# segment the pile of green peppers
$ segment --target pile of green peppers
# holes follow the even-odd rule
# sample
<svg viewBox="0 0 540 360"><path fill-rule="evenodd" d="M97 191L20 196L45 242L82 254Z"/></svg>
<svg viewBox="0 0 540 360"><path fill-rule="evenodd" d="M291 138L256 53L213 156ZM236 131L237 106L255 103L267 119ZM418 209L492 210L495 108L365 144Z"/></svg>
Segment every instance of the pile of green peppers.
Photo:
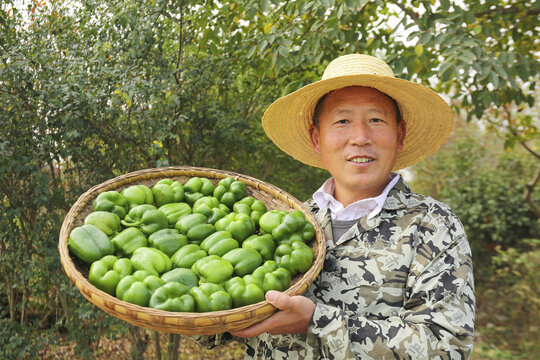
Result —
<svg viewBox="0 0 540 360"><path fill-rule="evenodd" d="M169 179L160 180L151 188L145 185L132 185L121 191L109 191L99 194L94 201L93 210L84 220L84 225L72 229L68 241L68 246L72 254L90 266L88 280L97 288L124 301L141 306L176 312L203 312L225 310L264 301L267 290L284 291L289 287L293 276L307 271L312 265L314 253L309 244L315 236L315 229L301 211L268 210L263 202L247 195L245 183L230 177L223 179L216 185L206 178L192 177L185 184Z"/></svg>

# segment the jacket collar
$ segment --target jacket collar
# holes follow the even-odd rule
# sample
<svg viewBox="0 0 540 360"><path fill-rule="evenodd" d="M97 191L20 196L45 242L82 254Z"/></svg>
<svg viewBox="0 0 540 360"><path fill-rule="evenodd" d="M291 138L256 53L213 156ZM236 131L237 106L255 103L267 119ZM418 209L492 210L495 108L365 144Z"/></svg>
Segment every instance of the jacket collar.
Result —
<svg viewBox="0 0 540 360"><path fill-rule="evenodd" d="M386 216L386 211L393 211L407 207L411 191L407 183L406 183L401 176L400 178L393 188L390 190L383 206L383 210L376 216L368 220L368 216L363 216L356 225L355 225L342 237L338 243L334 243L332 234L330 210L329 207L320 210L312 198L308 203L308 206L315 215L321 226L325 234L327 242L327 247L332 248L345 242L355 237L360 233L370 230L376 227L380 224L382 216Z"/></svg>

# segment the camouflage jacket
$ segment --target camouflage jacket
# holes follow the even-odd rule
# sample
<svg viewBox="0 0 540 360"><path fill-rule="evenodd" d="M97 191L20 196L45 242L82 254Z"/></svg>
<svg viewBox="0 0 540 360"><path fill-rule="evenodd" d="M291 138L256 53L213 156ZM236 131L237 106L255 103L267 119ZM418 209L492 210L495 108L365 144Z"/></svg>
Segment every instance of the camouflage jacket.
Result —
<svg viewBox="0 0 540 360"><path fill-rule="evenodd" d="M322 225L327 239L327 253L323 269L304 295L315 302L316 308L307 334L291 334L276 336L265 334L246 340L246 359L400 359L457 359L468 358L472 352L475 301L470 247L461 223L448 206L431 198L412 193L404 181L400 180L390 192L380 214L367 221L367 215L335 242L332 235L329 209L321 209L311 200L306 203ZM213 337L201 337L197 340L208 347L214 347L233 337L226 333Z"/></svg>

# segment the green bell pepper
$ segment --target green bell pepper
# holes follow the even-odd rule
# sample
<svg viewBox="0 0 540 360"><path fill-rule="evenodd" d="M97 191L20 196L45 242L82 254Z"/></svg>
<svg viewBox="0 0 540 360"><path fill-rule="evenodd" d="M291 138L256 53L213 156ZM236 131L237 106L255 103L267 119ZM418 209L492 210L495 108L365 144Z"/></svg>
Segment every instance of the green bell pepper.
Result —
<svg viewBox="0 0 540 360"><path fill-rule="evenodd" d="M110 237L114 235L121 229L120 224L120 218L114 213L103 211L94 211L86 216L84 220L84 224L89 224L93 225L97 227Z"/></svg>
<svg viewBox="0 0 540 360"><path fill-rule="evenodd" d="M124 220L121 221L122 225L129 227L139 227L147 236L161 229L168 228L169 222L166 215L152 205L146 204L140 205L133 207Z"/></svg>
<svg viewBox="0 0 540 360"><path fill-rule="evenodd" d="M126 258L119 259L113 255L108 255L92 263L89 272L88 278L89 282L101 290L109 294L114 296L117 285L122 278L132 274L132 266L130 260Z"/></svg>
<svg viewBox="0 0 540 360"><path fill-rule="evenodd" d="M289 286L291 282L292 276L290 272L286 269L278 266L276 262L272 260L268 260L262 265L253 271L252 276L258 279L262 284L262 288L265 293L270 290L285 291Z"/></svg>
<svg viewBox="0 0 540 360"><path fill-rule="evenodd" d="M180 182L169 179L162 179L155 184L152 189L153 197L155 202L158 207L171 203L179 203L183 201L184 195L184 191L183 187Z"/></svg>
<svg viewBox="0 0 540 360"><path fill-rule="evenodd" d="M170 258L160 250L154 248L144 247L136 249L130 259L135 270L144 270L152 275L158 275L168 271L172 269L172 263Z"/></svg>
<svg viewBox="0 0 540 360"><path fill-rule="evenodd" d="M228 177L219 181L218 185L213 192L214 197L216 197L220 202L224 204L230 209L232 209L235 202L239 201L246 196L246 188L245 184L241 181L236 180L232 177Z"/></svg>
<svg viewBox="0 0 540 360"><path fill-rule="evenodd" d="M228 231L232 236L235 239L241 244L244 240L255 232L255 226L253 222L249 216L245 214L239 214L232 212L223 218L219 220L215 223L215 227L217 231Z"/></svg>
<svg viewBox="0 0 540 360"><path fill-rule="evenodd" d="M80 259L87 263L91 263L102 258L104 255L114 255L114 245L106 234L96 226L89 224L74 228L71 232L68 239L68 246L72 253Z"/></svg>
<svg viewBox="0 0 540 360"><path fill-rule="evenodd" d="M285 243L290 244L297 240L308 242L312 239L315 234L315 230L312 224L305 219L305 216L301 210L295 210L282 217L277 225L273 222L271 226L264 218L266 214L261 217L261 227L265 233L271 233L275 241L279 244ZM271 219L275 220L279 217L276 217ZM263 222L265 226L263 228ZM270 229L271 227L271 231L267 231Z"/></svg>
<svg viewBox="0 0 540 360"><path fill-rule="evenodd" d="M265 204L261 201L252 197L248 196L233 204L233 212L245 214L250 216L257 228L259 227L259 221L262 215L267 212L267 208Z"/></svg>
<svg viewBox="0 0 540 360"><path fill-rule="evenodd" d="M233 273L234 269L230 262L216 255L210 255L203 258L194 263L191 269L197 274L202 282L209 282L217 284L221 283L229 279Z"/></svg>
<svg viewBox="0 0 540 360"><path fill-rule="evenodd" d="M174 227L178 220L187 215L191 214L192 211L190 206L186 203L170 203L159 207L159 210L166 215L169 223L169 227Z"/></svg>
<svg viewBox="0 0 540 360"><path fill-rule="evenodd" d="M296 275L298 273L304 273L311 267L313 259L314 253L312 249L302 241L294 241L291 245L285 244L279 245L276 250L274 256L276 262L279 266L289 270L292 276Z"/></svg>
<svg viewBox="0 0 540 360"><path fill-rule="evenodd" d="M153 204L154 200L152 190L148 186L144 185L132 185L127 188L123 189L121 193L126 199L129 205L130 210L137 205L148 204Z"/></svg>
<svg viewBox="0 0 540 360"><path fill-rule="evenodd" d="M156 210L155 206L148 204L144 204L133 207L121 222L122 225L126 227L141 227L141 220L145 212L152 210Z"/></svg>
<svg viewBox="0 0 540 360"><path fill-rule="evenodd" d="M196 244L188 244L179 249L171 258L172 262L176 268L191 268L195 262L207 256L207 253L203 250Z"/></svg>
<svg viewBox="0 0 540 360"><path fill-rule="evenodd" d="M225 216L230 213L230 209L224 204L220 203L218 199L212 196L206 196L199 199L194 203L193 208L193 213L199 213L204 215L208 219L208 223L213 224L217 221Z"/></svg>
<svg viewBox="0 0 540 360"><path fill-rule="evenodd" d="M117 252L127 257L131 256L136 249L149 246L146 238L141 232L138 228L127 228L118 234L111 240Z"/></svg>
<svg viewBox="0 0 540 360"><path fill-rule="evenodd" d="M163 280L154 275L149 275L146 271L140 270L128 276L122 278L119 282L116 288L116 297L124 301L142 306L147 306L152 295L155 291L165 284Z"/></svg>
<svg viewBox="0 0 540 360"><path fill-rule="evenodd" d="M262 288L260 281L247 274L245 279L238 277L234 277L226 282L225 285L226 290L231 296L232 302L234 307L240 307L260 302L265 300L265 294Z"/></svg>
<svg viewBox="0 0 540 360"><path fill-rule="evenodd" d="M154 292L149 301L149 307L160 310L176 312L195 312L195 301L193 297L189 292L188 287L176 282L171 282L165 284Z"/></svg>
<svg viewBox="0 0 540 360"><path fill-rule="evenodd" d="M129 209L129 205L126 198L119 192L114 190L110 191L104 192L98 195L94 201L93 206L94 211L103 211L110 212L116 214L121 220L125 217L127 212Z"/></svg>
<svg viewBox="0 0 540 360"><path fill-rule="evenodd" d="M199 199L203 197L212 195L215 188L214 184L208 178L193 177L184 184L184 197L186 202L192 206Z"/></svg>
<svg viewBox="0 0 540 360"><path fill-rule="evenodd" d="M287 213L286 211L274 209L266 212L261 217L259 221L260 230L261 234L267 234L265 233L271 234L273 229L281 224L283 218Z"/></svg>
<svg viewBox="0 0 540 360"><path fill-rule="evenodd" d="M174 229L161 229L151 234L148 238L148 242L150 246L156 248L160 250L170 257L177 251L182 247L188 244L188 240L186 236L182 234L180 234L178 230Z"/></svg>
<svg viewBox="0 0 540 360"><path fill-rule="evenodd" d="M190 289L198 284L199 280L198 276L190 269L184 268L176 268L165 273L161 277L161 279L168 283L171 282L177 282L182 284Z"/></svg>
<svg viewBox="0 0 540 360"><path fill-rule="evenodd" d="M153 210L146 211L141 219L141 229L144 234L149 235L159 230L168 228L169 223L166 215L157 209Z"/></svg>
<svg viewBox="0 0 540 360"><path fill-rule="evenodd" d="M272 259L276 248L275 242L270 234L258 235L255 234L248 237L242 244L242 248L251 248L257 251L262 257L264 261Z"/></svg>
<svg viewBox="0 0 540 360"><path fill-rule="evenodd" d="M231 250L239 247L238 242L234 239L232 237L230 233L226 231L217 231L204 239L200 246L204 250L210 255L222 256Z"/></svg>
<svg viewBox="0 0 540 360"><path fill-rule="evenodd" d="M225 310L231 309L232 305L232 300L230 294L225 291L221 286L211 283L202 283L197 287L193 287L190 291L190 293L193 297L195 301L195 307L197 312L207 312Z"/></svg>
<svg viewBox="0 0 540 360"><path fill-rule="evenodd" d="M183 217L175 224L175 228L184 234L187 234L188 230L197 225L206 224L207 224L207 219L203 214L197 213L193 213L195 214L190 214Z"/></svg>
<svg viewBox="0 0 540 360"><path fill-rule="evenodd" d="M258 267L262 264L263 260L260 254L255 250L251 248L238 248L230 251L223 255L223 259L229 261L234 267L234 273L238 276L243 276L251 273Z"/></svg>
<svg viewBox="0 0 540 360"><path fill-rule="evenodd" d="M194 213L186 216L182 218L176 223L175 228L187 236L189 242L199 245L206 237L215 232L215 226L207 223L207 218L202 214L198 213Z"/></svg>

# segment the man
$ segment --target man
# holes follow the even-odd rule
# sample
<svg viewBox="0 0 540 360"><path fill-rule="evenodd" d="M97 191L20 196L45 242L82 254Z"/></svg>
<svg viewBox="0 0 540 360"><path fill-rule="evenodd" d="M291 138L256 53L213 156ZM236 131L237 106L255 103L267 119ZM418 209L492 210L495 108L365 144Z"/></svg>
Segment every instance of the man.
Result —
<svg viewBox="0 0 540 360"><path fill-rule="evenodd" d="M267 135L282 150L307 164L327 169L332 176L306 203L321 223L327 239L327 253L323 270L303 296L291 296L273 291L267 293L267 300L280 310L268 319L231 335L247 338L246 358L296 359L301 358L348 359L457 359L470 357L473 343L474 299L471 253L462 225L448 206L431 198L412 193L400 176L391 172L418 162L437 149L446 141L452 126L452 112L441 98L426 87L396 77L383 61L370 56L354 54L340 57L329 64L322 79L280 99L270 106L262 120ZM231 337L228 333L204 341L209 346L214 346Z"/></svg>

